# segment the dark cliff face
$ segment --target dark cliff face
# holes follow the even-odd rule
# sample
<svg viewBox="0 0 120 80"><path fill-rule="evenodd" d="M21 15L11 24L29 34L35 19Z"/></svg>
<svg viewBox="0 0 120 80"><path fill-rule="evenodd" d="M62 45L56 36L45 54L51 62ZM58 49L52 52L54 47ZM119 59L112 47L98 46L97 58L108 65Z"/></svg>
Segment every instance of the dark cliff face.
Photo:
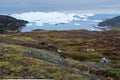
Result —
<svg viewBox="0 0 120 80"><path fill-rule="evenodd" d="M106 20L102 22L98 23L98 26L103 27L116 28L120 28L120 16L116 17L115 17L111 19Z"/></svg>
<svg viewBox="0 0 120 80"><path fill-rule="evenodd" d="M0 31L13 30L17 30L18 31L22 29L20 28L23 28L28 22L23 20L19 20L15 18L8 16L4 15L0 15Z"/></svg>

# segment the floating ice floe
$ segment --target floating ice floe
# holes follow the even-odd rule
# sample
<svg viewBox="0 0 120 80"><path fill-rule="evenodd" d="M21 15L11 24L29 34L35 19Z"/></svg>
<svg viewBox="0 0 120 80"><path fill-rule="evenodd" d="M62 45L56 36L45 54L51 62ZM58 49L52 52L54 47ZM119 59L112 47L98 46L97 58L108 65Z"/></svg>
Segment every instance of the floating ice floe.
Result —
<svg viewBox="0 0 120 80"><path fill-rule="evenodd" d="M79 26L81 24L77 23L74 23L74 25Z"/></svg>
<svg viewBox="0 0 120 80"><path fill-rule="evenodd" d="M85 20L83 21L87 20L88 17L93 16L95 15L93 14L85 14L71 13L56 12L26 12L28 13L15 14L11 14L11 16L16 18L19 19L25 20L31 22L29 23L34 23L38 26L42 26L47 23L48 24L53 25L63 23L69 23L76 20ZM74 23L76 24L74 25L80 25L78 24Z"/></svg>

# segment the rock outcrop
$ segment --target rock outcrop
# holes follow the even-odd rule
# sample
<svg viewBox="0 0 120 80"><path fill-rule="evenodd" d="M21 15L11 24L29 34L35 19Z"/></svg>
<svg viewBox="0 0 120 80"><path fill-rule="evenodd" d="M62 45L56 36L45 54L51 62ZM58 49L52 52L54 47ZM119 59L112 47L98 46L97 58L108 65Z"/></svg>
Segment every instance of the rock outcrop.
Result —
<svg viewBox="0 0 120 80"><path fill-rule="evenodd" d="M120 16L116 16L118 17L115 17L111 19L106 20L99 23L98 24L99 27L110 28L120 28Z"/></svg>
<svg viewBox="0 0 120 80"><path fill-rule="evenodd" d="M5 15L0 15L0 32L3 32L9 30L13 30L20 31L28 22L23 20L19 20L15 18Z"/></svg>

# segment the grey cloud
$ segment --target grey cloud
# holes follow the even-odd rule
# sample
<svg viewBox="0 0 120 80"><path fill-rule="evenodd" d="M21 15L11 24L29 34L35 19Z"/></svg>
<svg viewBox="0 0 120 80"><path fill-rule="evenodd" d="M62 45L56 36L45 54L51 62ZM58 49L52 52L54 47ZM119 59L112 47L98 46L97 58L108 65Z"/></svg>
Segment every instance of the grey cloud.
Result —
<svg viewBox="0 0 120 80"><path fill-rule="evenodd" d="M112 11L112 9L115 13L115 11L118 12L116 11L120 12L120 1L118 0L98 0L100 1L96 0L83 0L85 1L81 0L22 0L24 1L18 0L0 0L0 9L1 11L5 11L10 10L14 12L25 11L93 11L97 10L98 11L102 11L102 10L107 12L108 10Z"/></svg>

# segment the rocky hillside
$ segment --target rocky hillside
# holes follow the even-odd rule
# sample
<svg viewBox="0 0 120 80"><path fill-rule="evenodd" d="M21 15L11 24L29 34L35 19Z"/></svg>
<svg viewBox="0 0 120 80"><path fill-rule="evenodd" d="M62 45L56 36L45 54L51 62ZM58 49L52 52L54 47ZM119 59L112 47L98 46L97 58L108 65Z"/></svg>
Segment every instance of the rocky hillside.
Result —
<svg viewBox="0 0 120 80"><path fill-rule="evenodd" d="M19 20L9 16L1 15L0 16L0 31L2 32L3 30L3 32L7 30L18 30L18 31L29 22L23 20Z"/></svg>
<svg viewBox="0 0 120 80"><path fill-rule="evenodd" d="M115 17L111 19L109 19L99 23L98 26L103 27L116 28L120 28L120 16L116 17Z"/></svg>
<svg viewBox="0 0 120 80"><path fill-rule="evenodd" d="M120 31L110 30L112 31L103 31L99 32L93 31L80 30L62 31L41 31L36 31L23 33L17 32L12 32L4 33L0 34L0 79L45 79L66 80L120 80ZM110 61L108 62L100 62L103 57L104 57Z"/></svg>

